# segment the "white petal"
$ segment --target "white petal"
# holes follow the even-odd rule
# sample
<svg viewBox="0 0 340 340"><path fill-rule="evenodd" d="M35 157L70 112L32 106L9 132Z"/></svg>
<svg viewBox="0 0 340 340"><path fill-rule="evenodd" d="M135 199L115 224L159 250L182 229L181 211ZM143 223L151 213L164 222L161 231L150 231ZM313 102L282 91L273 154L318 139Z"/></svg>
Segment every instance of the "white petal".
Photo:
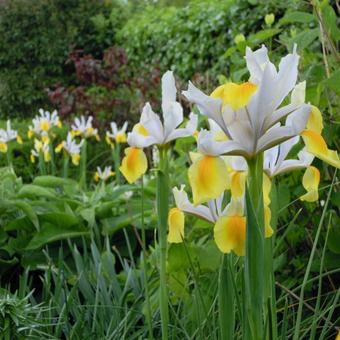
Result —
<svg viewBox="0 0 340 340"><path fill-rule="evenodd" d="M172 71L167 71L162 77L162 109L164 117L167 115L170 108L171 103L176 101L176 95L177 91L174 78L173 73Z"/></svg>
<svg viewBox="0 0 340 340"><path fill-rule="evenodd" d="M114 137L116 135L118 131L117 128L117 124L115 122L111 122L110 126L111 124L111 129L113 133Z"/></svg>
<svg viewBox="0 0 340 340"><path fill-rule="evenodd" d="M128 125L128 123L129 122L125 121L121 129L122 130L120 131L125 133L127 129Z"/></svg>
<svg viewBox="0 0 340 340"><path fill-rule="evenodd" d="M300 134L306 127L310 112L311 112L311 106L307 104L302 104L301 106L287 117L286 124L287 126L291 126L296 132L296 134Z"/></svg>
<svg viewBox="0 0 340 340"><path fill-rule="evenodd" d="M212 119L221 127L223 131L227 131L227 129L222 118L221 114L222 106L222 102L220 99L216 99L208 96L198 89L189 81L188 90L182 92L185 97L192 103L196 104L201 114L205 115Z"/></svg>
<svg viewBox="0 0 340 340"><path fill-rule="evenodd" d="M164 140L168 139L169 135L182 123L183 119L183 109L181 105L177 102L171 102L168 108L168 113L165 115L164 113Z"/></svg>
<svg viewBox="0 0 340 340"><path fill-rule="evenodd" d="M140 122L145 128L151 136L152 136L156 139L158 144L162 144L164 140L164 133L163 126L159 117L156 113L154 113L149 103L146 103L142 111Z"/></svg>
<svg viewBox="0 0 340 340"><path fill-rule="evenodd" d="M127 143L131 146L133 147L142 148L147 147L151 145L156 144L158 143L154 136L144 136L138 133L133 131L133 132L128 133L127 139Z"/></svg>
<svg viewBox="0 0 340 340"><path fill-rule="evenodd" d="M192 113L190 113L189 120L186 125L185 128L176 129L171 132L167 138L166 137L165 143L169 142L180 137L185 137L192 136L196 130L198 121L198 117L196 114Z"/></svg>
<svg viewBox="0 0 340 340"><path fill-rule="evenodd" d="M267 130L278 122L283 118L292 113L292 112L300 107L300 105L294 104L289 104L273 112L271 115L267 116L264 125L264 130Z"/></svg>

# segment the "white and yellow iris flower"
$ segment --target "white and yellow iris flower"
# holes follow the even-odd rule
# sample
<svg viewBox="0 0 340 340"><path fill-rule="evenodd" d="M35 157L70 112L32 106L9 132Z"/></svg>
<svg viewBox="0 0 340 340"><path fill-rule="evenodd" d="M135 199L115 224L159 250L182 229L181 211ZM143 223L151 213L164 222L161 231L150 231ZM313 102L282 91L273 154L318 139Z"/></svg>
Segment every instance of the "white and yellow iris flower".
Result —
<svg viewBox="0 0 340 340"><path fill-rule="evenodd" d="M60 128L62 125L58 115L58 113L55 109L51 114L49 111L44 111L43 109L39 109L39 113L40 115L35 116L35 117L32 121L32 125L29 126L28 135L29 138L32 138L34 136L38 137L44 142L49 142L49 134L50 130L54 127L56 127Z"/></svg>
<svg viewBox="0 0 340 340"><path fill-rule="evenodd" d="M67 137L66 141L61 142L55 149L55 153L59 153L63 150L70 156L73 164L77 166L79 165L81 147L84 142L82 139L80 143L78 143L74 140L72 135L70 131L67 136Z"/></svg>
<svg viewBox="0 0 340 340"><path fill-rule="evenodd" d="M6 124L6 129L0 129L0 152L2 153L6 153L8 150L8 143L9 143L14 140L15 140L20 144L22 144L22 140L20 136L18 135L17 131L12 129L10 120L8 120Z"/></svg>
<svg viewBox="0 0 340 340"><path fill-rule="evenodd" d="M50 147L48 142L47 141L43 141L36 139L34 141L34 149L31 150L31 153L30 158L32 163L36 162L35 161L35 158L39 158L39 155L43 155L43 158L45 162L47 162L51 161Z"/></svg>
<svg viewBox="0 0 340 340"><path fill-rule="evenodd" d="M93 118L94 117L90 116L87 119L83 116L79 117L81 118L76 118L71 126L71 132L73 137L78 136L80 136L85 139L89 138L94 137L98 140L100 139L98 132L98 129L95 129L92 124Z"/></svg>
<svg viewBox="0 0 340 340"><path fill-rule="evenodd" d="M224 147L223 154L240 155L249 158L299 134L305 129L311 107L306 104L291 104L281 107L280 106L285 98L294 88L297 79L299 58L294 47L294 52L281 59L278 72L274 65L270 62L266 48L262 45L262 48L254 52L247 48L246 53L247 66L250 73L250 78L248 82L242 84L228 83L218 87L210 96L206 95L189 82L188 90L183 93L189 101L197 105L200 112L216 122L228 138L227 142L222 140L220 147ZM275 126L275 124L294 112L298 118L291 125Z"/></svg>
<svg viewBox="0 0 340 340"><path fill-rule="evenodd" d="M111 177L112 177L116 174L112 171L112 167L110 166L106 166L103 171L100 167L97 167L97 170L94 176L95 181L99 182L98 181L100 180L105 182L106 181Z"/></svg>
<svg viewBox="0 0 340 340"><path fill-rule="evenodd" d="M167 71L162 77L162 109L163 123L158 115L153 111L149 103L146 103L142 111L140 121L129 135L127 141L130 145L130 140L138 141L138 144L143 147L147 147L151 145L164 145L180 137L192 136L196 130L198 118L195 114L191 113L188 122L184 128L177 128L183 121L183 109L179 102L176 101L177 91L173 74L171 71Z"/></svg>
<svg viewBox="0 0 340 340"><path fill-rule="evenodd" d="M113 147L114 147L114 145L113 141L120 144L121 143L126 143L127 141L127 137L126 132L128 124L127 120L123 125L121 129L119 129L118 130L117 125L114 121L110 124L111 128L111 132L109 131L106 132L106 142Z"/></svg>

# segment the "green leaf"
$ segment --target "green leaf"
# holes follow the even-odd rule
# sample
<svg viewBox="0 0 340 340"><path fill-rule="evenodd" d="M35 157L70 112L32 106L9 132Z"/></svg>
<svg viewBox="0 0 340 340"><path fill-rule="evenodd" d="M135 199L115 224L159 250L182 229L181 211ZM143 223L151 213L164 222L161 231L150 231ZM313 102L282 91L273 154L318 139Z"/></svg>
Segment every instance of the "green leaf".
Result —
<svg viewBox="0 0 340 340"><path fill-rule="evenodd" d="M281 29L277 29L273 28L271 29L265 29L260 31L253 35L249 36L248 40L253 44L257 44L262 42L276 35L281 32Z"/></svg>
<svg viewBox="0 0 340 340"><path fill-rule="evenodd" d="M340 228L339 226L335 226L330 229L329 234L328 240L327 244L329 249L333 252L337 254L340 254Z"/></svg>
<svg viewBox="0 0 340 340"><path fill-rule="evenodd" d="M314 21L316 21L314 15L306 12L296 11L292 12L289 12L285 14L283 18L279 21L279 24L283 25L293 23L310 23Z"/></svg>
<svg viewBox="0 0 340 340"><path fill-rule="evenodd" d="M333 73L332 74L329 78L323 81L323 82L326 86L334 91L339 95L340 95L340 85L339 87L340 81L340 69L339 69Z"/></svg>
<svg viewBox="0 0 340 340"><path fill-rule="evenodd" d="M316 29L306 30L301 32L291 39L289 41L289 49L292 50L294 44L297 44L297 47L298 51L301 51L308 46L319 37L319 28L314 28Z"/></svg>
<svg viewBox="0 0 340 340"><path fill-rule="evenodd" d="M38 249L51 242L57 241L59 240L77 237L90 235L90 232L80 225L79 224L71 226L60 224L54 224L45 222L47 223L42 224L41 230L35 234L35 235L29 243L26 248L26 250L31 250Z"/></svg>
<svg viewBox="0 0 340 340"><path fill-rule="evenodd" d="M34 197L42 198L46 198L55 199L56 197L56 192L53 190L47 189L36 185L30 184L26 184L20 189L18 193L18 197L23 198L36 198Z"/></svg>

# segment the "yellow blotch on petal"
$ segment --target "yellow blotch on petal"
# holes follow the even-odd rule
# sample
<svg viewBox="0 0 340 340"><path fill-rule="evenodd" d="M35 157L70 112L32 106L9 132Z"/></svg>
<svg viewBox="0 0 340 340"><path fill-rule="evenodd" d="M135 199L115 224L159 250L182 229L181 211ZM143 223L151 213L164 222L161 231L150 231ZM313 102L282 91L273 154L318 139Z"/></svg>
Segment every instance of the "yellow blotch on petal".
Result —
<svg viewBox="0 0 340 340"><path fill-rule="evenodd" d="M76 166L80 165L79 164L80 158L80 154L73 154L72 156L71 154L72 163Z"/></svg>
<svg viewBox="0 0 340 340"><path fill-rule="evenodd" d="M214 140L218 142L226 141L230 139L228 137L223 131L219 131L215 133L214 136Z"/></svg>
<svg viewBox="0 0 340 340"><path fill-rule="evenodd" d="M265 206L269 206L270 202L271 202L270 197L271 185L271 181L267 174L265 173L263 173L263 196L264 204Z"/></svg>
<svg viewBox="0 0 340 340"><path fill-rule="evenodd" d="M138 123L139 124L135 124L133 128L133 131L138 133L146 137L147 136L149 136L149 132L148 131L142 124Z"/></svg>
<svg viewBox="0 0 340 340"><path fill-rule="evenodd" d="M40 125L40 129L46 132L48 132L50 128L50 124L49 121L44 119L45 120L41 120Z"/></svg>
<svg viewBox="0 0 340 340"><path fill-rule="evenodd" d="M0 152L2 153L6 153L8 149L8 147L6 143L2 142L0 142Z"/></svg>
<svg viewBox="0 0 340 340"><path fill-rule="evenodd" d="M216 88L211 94L211 97L221 99L224 107L226 105L230 106L233 110L237 110L241 108L246 106L250 100L253 93L257 90L257 86L250 82L246 82L242 84L238 84L230 82Z"/></svg>
<svg viewBox="0 0 340 340"><path fill-rule="evenodd" d="M55 149L55 152L58 153L60 153L64 146L64 142L61 142L60 145L59 143Z"/></svg>
<svg viewBox="0 0 340 340"><path fill-rule="evenodd" d="M188 173L189 177L189 181L192 189L193 195L193 201L195 205L208 201L212 199L218 198L227 187L228 185L228 178L227 169L225 164L223 160L219 157L203 155L194 162L190 167Z"/></svg>
<svg viewBox="0 0 340 340"><path fill-rule="evenodd" d="M270 206L264 206L264 213L265 231L265 237L268 238L272 236L273 234L273 229L271 227L271 211L269 207Z"/></svg>
<svg viewBox="0 0 340 340"><path fill-rule="evenodd" d="M176 208L172 208L169 212L168 219L169 232L168 233L167 239L169 243L179 243L183 242L184 236L184 230L185 218L184 214L180 209Z"/></svg>
<svg viewBox="0 0 340 340"><path fill-rule="evenodd" d="M313 202L317 201L319 196L318 193L318 188L320 181L320 174L319 170L315 167L313 166L309 166L306 170L303 176L302 183L304 188L306 189L307 193L300 197L301 201Z"/></svg>
<svg viewBox="0 0 340 340"><path fill-rule="evenodd" d="M48 135L44 135L41 137L42 141L42 142L47 143L49 143L50 140Z"/></svg>
<svg viewBox="0 0 340 340"><path fill-rule="evenodd" d="M214 227L214 238L217 245L221 252L225 253L229 253L232 251L239 256L244 256L245 252L246 225L246 218L242 216L223 216L218 219Z"/></svg>
<svg viewBox="0 0 340 340"><path fill-rule="evenodd" d="M16 139L18 144L23 144L23 141L20 135L17 135Z"/></svg>
<svg viewBox="0 0 340 340"><path fill-rule="evenodd" d="M117 143L126 143L127 139L126 133L120 132L119 131L116 135L115 139Z"/></svg>
<svg viewBox="0 0 340 340"><path fill-rule="evenodd" d="M327 163L337 168L340 168L340 161L338 153L334 150L329 150L325 141L321 135L316 132L312 130L304 130L301 134L307 149L307 151L311 153L318 158Z"/></svg>
<svg viewBox="0 0 340 340"><path fill-rule="evenodd" d="M315 106L312 105L311 107L311 111L308 119L307 126L307 130L311 130L319 134L321 134L321 133L323 129L323 121L322 114L319 109Z"/></svg>
<svg viewBox="0 0 340 340"><path fill-rule="evenodd" d="M129 147L124 150L125 156L122 161L122 163L119 169L130 184L134 182L146 172L147 168L147 159L142 149L133 147Z"/></svg>
<svg viewBox="0 0 340 340"><path fill-rule="evenodd" d="M236 171L231 174L231 181L230 185L231 191L231 195L233 199L241 198L244 194L245 190L245 186L246 174L247 173L243 172Z"/></svg>

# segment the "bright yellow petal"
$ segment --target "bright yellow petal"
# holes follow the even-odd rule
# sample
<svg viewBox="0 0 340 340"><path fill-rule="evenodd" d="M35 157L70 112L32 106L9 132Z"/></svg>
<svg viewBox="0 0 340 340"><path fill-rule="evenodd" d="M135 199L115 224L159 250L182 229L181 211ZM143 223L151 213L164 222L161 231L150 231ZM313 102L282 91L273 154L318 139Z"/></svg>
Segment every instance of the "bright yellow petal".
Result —
<svg viewBox="0 0 340 340"><path fill-rule="evenodd" d="M198 152L189 152L189 156L192 163L196 162L196 161L202 157L202 154Z"/></svg>
<svg viewBox="0 0 340 340"><path fill-rule="evenodd" d="M263 193L264 205L268 207L271 201L270 200L271 182L271 181L267 174L265 173L263 173Z"/></svg>
<svg viewBox="0 0 340 340"><path fill-rule="evenodd" d="M57 127L60 128L62 127L62 123L61 120L58 119L57 123L56 124Z"/></svg>
<svg viewBox="0 0 340 340"><path fill-rule="evenodd" d="M265 231L265 237L268 238L272 236L273 234L273 229L271 227L271 211L269 207L270 206L264 206L264 213Z"/></svg>
<svg viewBox="0 0 340 340"><path fill-rule="evenodd" d="M94 176L94 180L97 182L99 181L100 177L99 178L99 174L97 171Z"/></svg>
<svg viewBox="0 0 340 340"><path fill-rule="evenodd" d="M325 141L321 135L316 132L312 130L304 130L301 134L307 149L307 151L311 153L318 158L327 163L335 167L340 169L340 161L338 153L334 150L329 150Z"/></svg>
<svg viewBox="0 0 340 340"><path fill-rule="evenodd" d="M310 202L314 202L318 200L318 188L320 181L320 173L318 169L313 166L309 166L306 170L303 176L302 183L304 188L306 189L307 193L300 197L301 200L304 201Z"/></svg>
<svg viewBox="0 0 340 340"><path fill-rule="evenodd" d="M99 142L101 139L99 134L97 133L95 136L96 140Z"/></svg>
<svg viewBox="0 0 340 340"><path fill-rule="evenodd" d="M242 84L238 84L230 82L220 86L211 93L211 97L221 99L224 105L229 105L233 110L237 110L247 105L250 99L253 94L257 89L256 85L250 82L246 82Z"/></svg>
<svg viewBox="0 0 340 340"><path fill-rule="evenodd" d="M55 152L58 153L60 153L63 148L64 144L64 142L61 142L60 145L59 143L55 149Z"/></svg>
<svg viewBox="0 0 340 340"><path fill-rule="evenodd" d="M314 106L311 106L311 110L307 124L307 129L310 130L311 130L319 134L321 134L321 133L323 129L323 121L322 114L318 108Z"/></svg>
<svg viewBox="0 0 340 340"><path fill-rule="evenodd" d="M243 196L245 191L245 186L246 174L245 172L235 171L231 174L231 186L230 184L231 190L231 195L234 200Z"/></svg>
<svg viewBox="0 0 340 340"><path fill-rule="evenodd" d="M241 216L223 216L218 219L214 227L214 238L217 245L221 252L226 253L230 253L231 250L235 252L239 256L243 256L245 253L246 224L246 218Z"/></svg>
<svg viewBox="0 0 340 340"><path fill-rule="evenodd" d="M44 154L44 160L45 162L49 162L51 160L51 156L49 152L47 151L45 151Z"/></svg>
<svg viewBox="0 0 340 340"><path fill-rule="evenodd" d="M149 133L147 129L140 123L136 124L135 124L133 128L133 131L138 133L144 136L149 136Z"/></svg>
<svg viewBox="0 0 340 340"><path fill-rule="evenodd" d="M30 157L31 162L34 163L35 163L35 158L33 154L31 154Z"/></svg>
<svg viewBox="0 0 340 340"><path fill-rule="evenodd" d="M46 132L48 132L50 128L50 124L49 121L48 121L44 119L44 121L43 119L40 123L40 129Z"/></svg>
<svg viewBox="0 0 340 340"><path fill-rule="evenodd" d="M125 156L122 161L121 167L119 168L122 173L126 179L130 184L134 182L146 172L147 168L147 159L142 149L131 147L125 148Z"/></svg>
<svg viewBox="0 0 340 340"><path fill-rule="evenodd" d="M16 139L18 144L23 144L23 143L22 139L20 135L17 135Z"/></svg>
<svg viewBox="0 0 340 340"><path fill-rule="evenodd" d="M192 189L193 195L193 201L195 205L205 202L209 201L211 199L217 198L225 191L228 184L227 174L227 170L226 166L224 162L220 157L208 156L204 155L194 162L190 167L188 173L189 177L189 181Z"/></svg>
<svg viewBox="0 0 340 340"><path fill-rule="evenodd" d="M114 147L114 144L111 139L107 134L105 138L107 144L109 144L113 150Z"/></svg>
<svg viewBox="0 0 340 340"><path fill-rule="evenodd" d="M6 143L2 142L0 142L0 152L2 153L6 153L8 149L8 147Z"/></svg>
<svg viewBox="0 0 340 340"><path fill-rule="evenodd" d="M127 139L127 137L125 133L119 132L118 132L115 138L116 142L119 143L126 143Z"/></svg>
<svg viewBox="0 0 340 340"><path fill-rule="evenodd" d="M80 154L73 154L72 156L71 154L72 163L76 166L80 165L79 164L80 158Z"/></svg>
<svg viewBox="0 0 340 340"><path fill-rule="evenodd" d="M169 212L168 219L169 232L168 233L167 239L169 243L180 243L183 241L184 235L184 226L185 218L184 214L180 209L176 208L172 208Z"/></svg>
<svg viewBox="0 0 340 340"><path fill-rule="evenodd" d="M29 131L28 129L27 135L30 140L33 136L34 134L34 133L31 129Z"/></svg>
<svg viewBox="0 0 340 340"><path fill-rule="evenodd" d="M48 135L45 135L41 137L42 141L42 142L47 143L49 143L50 140Z"/></svg>

